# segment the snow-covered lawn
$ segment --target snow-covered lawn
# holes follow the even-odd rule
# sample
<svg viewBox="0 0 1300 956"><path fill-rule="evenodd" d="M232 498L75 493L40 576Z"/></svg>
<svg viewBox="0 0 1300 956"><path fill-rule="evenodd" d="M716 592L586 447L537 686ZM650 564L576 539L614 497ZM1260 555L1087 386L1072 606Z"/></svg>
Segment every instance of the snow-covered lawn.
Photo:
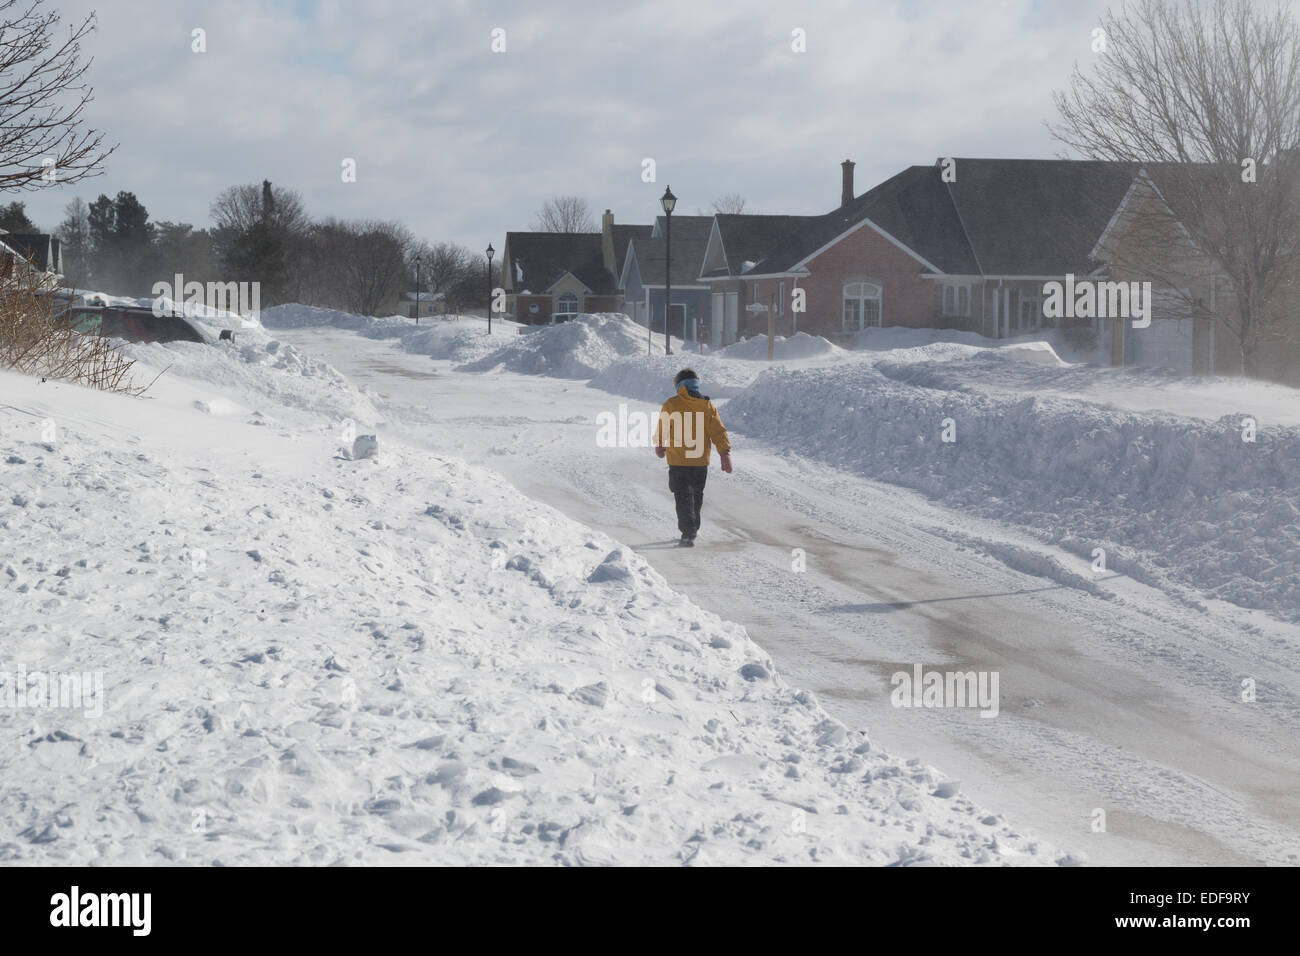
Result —
<svg viewBox="0 0 1300 956"><path fill-rule="evenodd" d="M19 864L644 863L1075 863L971 802L921 760L898 761L828 715L812 695L788 686L743 629L693 605L628 548L524 497L497 474L381 435L378 460L349 460L347 417L363 433L383 424L376 397L260 329L249 329L234 346L132 346L142 380L171 365L143 400L0 373L0 595L0 702L0 861ZM103 692L74 700L42 699L37 675L77 673Z"/></svg>

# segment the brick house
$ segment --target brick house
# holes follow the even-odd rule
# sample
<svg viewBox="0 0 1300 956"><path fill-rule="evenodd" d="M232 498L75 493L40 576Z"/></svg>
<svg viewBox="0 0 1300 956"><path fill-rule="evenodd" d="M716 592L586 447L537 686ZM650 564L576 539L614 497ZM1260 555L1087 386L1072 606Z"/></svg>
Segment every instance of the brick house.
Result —
<svg viewBox="0 0 1300 956"><path fill-rule="evenodd" d="M506 294L506 308L518 322L529 324L548 324L554 315L570 315L579 313L623 311L623 298L619 281L628 247L633 239L650 236L651 226L617 226L611 211L607 209L602 218L602 232L581 233L509 232L502 250L501 281Z"/></svg>
<svg viewBox="0 0 1300 956"><path fill-rule="evenodd" d="M1141 330L1112 319L1060 320L1088 326L1113 364L1164 365L1202 374L1220 367L1231 350L1215 337L1214 309L1224 307L1221 270L1170 241L1160 247L1167 274L1135 269L1133 209L1163 201L1158 191L1150 188L1151 174L1138 164L1094 161L958 159L952 167L953 181L945 181L943 164L909 167L861 196L853 197L851 161L843 163L841 206L789 233L744 274L752 301L779 300L777 330L784 335L800 330L834 339L872 326L955 328L998 339L1054 327L1059 321L1044 313L1045 285L1071 277L1099 281L1152 280L1156 306L1151 327ZM805 291L806 313L795 315L788 310L795 288ZM1174 233L1178 223L1169 213L1166 222Z"/></svg>
<svg viewBox="0 0 1300 956"><path fill-rule="evenodd" d="M730 344L750 334L751 314L745 308L757 301L758 287L747 275L762 258L787 238L820 217L780 215L737 214L718 214L713 217L700 268L699 280L708 286L710 301L707 336L714 347Z"/></svg>

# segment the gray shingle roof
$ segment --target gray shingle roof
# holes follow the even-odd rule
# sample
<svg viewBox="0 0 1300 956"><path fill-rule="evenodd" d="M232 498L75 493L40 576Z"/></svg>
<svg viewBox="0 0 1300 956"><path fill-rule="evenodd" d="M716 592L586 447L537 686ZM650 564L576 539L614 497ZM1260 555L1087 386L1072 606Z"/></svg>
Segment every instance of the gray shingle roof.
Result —
<svg viewBox="0 0 1300 956"><path fill-rule="evenodd" d="M956 182L948 185L976 256L985 275L1057 275L1092 271L1089 255L1135 178L1140 164L1097 161L1051 160L1000 160L956 159Z"/></svg>
<svg viewBox="0 0 1300 956"><path fill-rule="evenodd" d="M950 197L935 168L928 166L912 166L844 205L822 216L812 217L806 225L788 236L754 267L754 274L782 273L865 219L869 219L945 273L975 273L977 268Z"/></svg>
<svg viewBox="0 0 1300 956"><path fill-rule="evenodd" d="M522 272L522 281L514 283L514 291L529 290L534 293L543 293L567 272L571 272L596 294L610 294L616 291L616 279L603 266L602 235L598 233L568 233L508 232L507 239L512 265Z"/></svg>
<svg viewBox="0 0 1300 956"><path fill-rule="evenodd" d="M819 217L806 216L745 214L719 214L712 218L717 222L730 275L736 276L741 275L745 261L758 262L775 247L792 234Z"/></svg>
<svg viewBox="0 0 1300 956"><path fill-rule="evenodd" d="M1088 257L1134 179L1139 164L1094 161L977 159L959 158L955 160L956 182L943 183L939 165L911 167L790 235L755 267L754 274L783 273L866 218L942 271L949 274L1040 275L1087 274L1095 264Z"/></svg>
<svg viewBox="0 0 1300 956"><path fill-rule="evenodd" d="M676 286L696 285L712 225L712 216L674 216L672 226L672 283ZM665 285L666 261L666 239L648 237L635 240L633 247L640 278L644 285L661 286ZM663 216L658 223L663 229Z"/></svg>
<svg viewBox="0 0 1300 956"><path fill-rule="evenodd" d="M624 225L614 224L611 229L616 263L615 268L615 276L621 276L630 243L632 239L647 238L651 235L653 227L649 225Z"/></svg>

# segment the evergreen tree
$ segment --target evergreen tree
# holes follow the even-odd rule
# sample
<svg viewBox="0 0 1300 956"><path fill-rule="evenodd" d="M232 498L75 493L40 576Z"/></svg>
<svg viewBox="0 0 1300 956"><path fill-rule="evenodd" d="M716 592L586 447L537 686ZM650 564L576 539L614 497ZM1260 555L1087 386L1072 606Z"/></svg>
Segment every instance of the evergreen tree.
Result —
<svg viewBox="0 0 1300 956"><path fill-rule="evenodd" d="M65 217L55 232L62 244L63 265L66 282L71 285L84 287L89 278L89 257L90 247L89 208L81 197L76 197L65 206Z"/></svg>
<svg viewBox="0 0 1300 956"><path fill-rule="evenodd" d="M6 205L0 205L0 228L11 233L40 233L39 229L27 216L25 212L25 204L20 201L13 201Z"/></svg>

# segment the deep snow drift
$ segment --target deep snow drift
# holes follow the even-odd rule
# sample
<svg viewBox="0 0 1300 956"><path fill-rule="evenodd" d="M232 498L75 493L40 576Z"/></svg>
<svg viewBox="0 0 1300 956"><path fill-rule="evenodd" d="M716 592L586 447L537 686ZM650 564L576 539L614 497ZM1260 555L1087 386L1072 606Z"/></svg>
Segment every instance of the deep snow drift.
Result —
<svg viewBox="0 0 1300 956"><path fill-rule="evenodd" d="M414 319L394 316L386 317L364 317L341 311L292 303L268 308L262 312L262 324L269 330L331 327L356 331L370 338L396 340L396 344L405 351L458 362L468 362L493 352L501 345L501 337L517 334L518 325L514 322L494 320L495 329L492 338L486 335L486 322L478 317L468 315L457 318L425 315L417 325Z"/></svg>
<svg viewBox="0 0 1300 956"><path fill-rule="evenodd" d="M710 355L682 354L631 357L615 360L590 379L590 387L658 405L674 392L673 380L677 372L688 365L700 375L702 393L716 399L726 398L741 393L754 379L757 372L746 363L720 361Z"/></svg>
<svg viewBox="0 0 1300 956"><path fill-rule="evenodd" d="M832 357L844 351L822 337L799 332L790 337L773 336L773 354L776 360L785 360ZM723 358L758 360L768 360L768 341L766 335L758 335L715 350L711 354Z"/></svg>
<svg viewBox="0 0 1300 956"><path fill-rule="evenodd" d="M619 358L632 355L663 354L663 336L648 338L646 330L621 313L581 314L574 319L553 326L521 327L522 333L488 355L458 367L463 371L501 370L563 378L588 379L604 370Z"/></svg>
<svg viewBox="0 0 1300 956"><path fill-rule="evenodd" d="M131 353L167 372L143 400L0 373L0 587L4 603L1 699L38 674L82 672L102 681L103 695L46 707L37 696L0 709L0 859L19 864L636 863L1074 863L976 807L919 760L903 764L829 717L811 695L789 688L743 631L683 599L635 553L519 495L499 476L381 437L378 460L353 461L340 451L354 429L375 426L374 406L333 370L271 339L243 346L142 346Z"/></svg>
<svg viewBox="0 0 1300 956"><path fill-rule="evenodd" d="M1080 570L1090 567L1096 547L1106 550L1106 567L1176 592L1183 587L1292 620L1300 619L1300 428L1259 419L1253 442L1243 424L1253 409L1243 408L1213 421L1133 411L1024 390L986 394L977 383L987 380L1044 382L1072 370L1023 365L987 351L946 362L885 361L818 370L772 370L727 405L727 421L736 430L869 477L914 488L973 514L1011 522L1080 556Z"/></svg>

